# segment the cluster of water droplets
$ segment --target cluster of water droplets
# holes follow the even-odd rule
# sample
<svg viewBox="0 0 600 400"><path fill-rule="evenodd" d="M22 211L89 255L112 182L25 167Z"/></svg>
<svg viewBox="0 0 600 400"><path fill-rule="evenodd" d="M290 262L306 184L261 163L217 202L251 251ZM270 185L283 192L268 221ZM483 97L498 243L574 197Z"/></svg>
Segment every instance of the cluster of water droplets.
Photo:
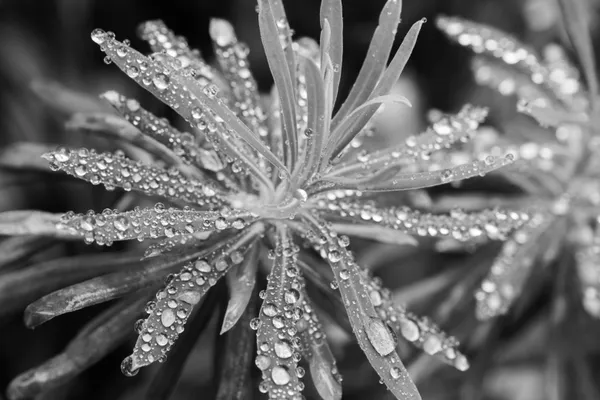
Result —
<svg viewBox="0 0 600 400"><path fill-rule="evenodd" d="M148 303L145 311L150 315L144 320L140 320L136 325L136 330L139 334L133 353L123 361L122 369L126 374L131 375L141 367L145 366L157 361L164 361L168 352L179 336L184 331L185 325L194 307L198 304L209 289L234 266L241 263L247 250L248 241L253 240L255 235L242 233L221 246L216 250L196 260L185 265L180 272L167 278L167 286L156 294L156 300Z"/></svg>
<svg viewBox="0 0 600 400"><path fill-rule="evenodd" d="M514 232L512 236L504 243L500 254L493 263L487 276L482 282L480 287L475 294L477 302L476 315L481 319L486 319L506 313L520 293L538 254L540 238L554 220L543 213L533 215L529 221L521 228Z"/></svg>
<svg viewBox="0 0 600 400"><path fill-rule="evenodd" d="M304 369L298 364L301 359L301 339L298 335L297 323L302 319L304 310L300 307L301 291L303 286L296 260L298 249L291 241L291 237L284 231L277 239L277 245L270 257L275 260L269 277L267 289L261 295L263 302L258 319L252 321L251 326L257 330L257 356L255 361L256 365L262 372L263 380L259 386L260 391L264 393L268 392L271 399L291 399L298 400L302 399L301 393L305 386L300 380L305 374Z"/></svg>
<svg viewBox="0 0 600 400"><path fill-rule="evenodd" d="M141 208L137 207L131 211L123 212L107 209L100 213L89 211L85 214L66 213L62 218L58 227L82 236L87 243L96 243L100 245L111 245L114 241L135 239L142 241L149 238L153 239L165 237L170 238L178 236L186 236L201 232L216 231L222 231L228 229L240 230L245 228L249 222L256 219L246 213L234 211L198 211L188 207L182 208L166 208L163 203L158 203L152 208Z"/></svg>
<svg viewBox="0 0 600 400"><path fill-rule="evenodd" d="M438 27L451 38L463 46L472 48L476 53L480 53L498 60L507 65L518 67L522 73L529 74L530 79L534 84L546 87L565 103L578 103L585 102L581 96L581 88L578 71L567 63L556 45L547 49L547 63L543 63L535 53L516 39L505 33L489 27L454 17L442 17L437 20ZM503 92L511 92L516 89L519 82L513 81L513 83L498 83L505 86ZM513 90L508 90L506 86L510 86Z"/></svg>
<svg viewBox="0 0 600 400"><path fill-rule="evenodd" d="M77 178L96 184L102 184L109 190L119 187L127 191L134 190L153 195L182 200L200 206L207 206L212 208L224 204L220 198L218 189L213 185L194 179L185 177L178 169L172 168L167 170L130 159L125 156L123 152L109 153L97 153L93 150L83 148L76 150L63 149L44 155L54 170L61 170Z"/></svg>
<svg viewBox="0 0 600 400"><path fill-rule="evenodd" d="M364 272L366 282L371 300L376 310L380 316L392 329L414 345L426 352L427 354L434 355L461 371L465 371L470 367L467 358L458 350L459 344L455 338L447 335L443 332L431 321L425 317L419 317L412 313L408 312L405 308L395 304L392 299L389 290L382 288L379 278L371 278Z"/></svg>
<svg viewBox="0 0 600 400"><path fill-rule="evenodd" d="M188 132L182 132L173 127L166 118L160 118L151 113L143 108L137 100L133 99L127 98L114 91L108 91L101 96L107 101L129 122L144 134L155 139L166 146L174 152L176 156L186 163L193 164L214 172L222 170L224 166L217 154L211 149L206 149L198 145L198 139L192 134Z"/></svg>
<svg viewBox="0 0 600 400"><path fill-rule="evenodd" d="M316 205L323 210L355 223L371 223L388 227L418 236L449 237L461 241L476 240L485 237L495 240L505 239L509 234L529 221L529 216L526 212L509 211L497 209L487 209L480 212L468 213L458 209L454 209L448 214L433 214L414 210L408 207L378 208L371 202L342 201L328 202L324 200L319 200Z"/></svg>

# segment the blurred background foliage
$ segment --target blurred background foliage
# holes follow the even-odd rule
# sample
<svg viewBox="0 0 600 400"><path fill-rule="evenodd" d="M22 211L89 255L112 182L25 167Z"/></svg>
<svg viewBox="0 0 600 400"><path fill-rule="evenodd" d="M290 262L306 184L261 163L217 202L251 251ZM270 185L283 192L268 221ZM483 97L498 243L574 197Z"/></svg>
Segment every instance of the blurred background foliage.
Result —
<svg viewBox="0 0 600 400"><path fill-rule="evenodd" d="M148 50L136 37L136 28L140 22L150 19L160 19L200 50L209 61L212 57L208 31L209 18L218 17L232 21L240 38L250 46L252 69L262 91L267 92L272 84L267 64L261 49L254 0L158 0L154 1L92 0L0 0L0 153L12 152L11 144L24 141L96 147L109 146L65 129L64 125L69 113L52 91L35 89L31 82L55 82L93 97L111 88L138 99L146 107L160 115L173 117L172 113L114 67L105 65L101 54L90 40L89 32L98 27L115 32L120 39L130 38L134 47ZM424 28L412 58L396 90L410 99L414 106L411 110L386 109L389 141L398 130L401 135L416 133L424 126L427 110L457 111L464 102L491 106L490 124L508 128L515 118L515 102L474 86L467 51L451 45L430 21ZM442 291L457 281L448 274L469 264L477 275L477 265L488 266L495 250L486 248L470 256L435 254L430 250L379 246L359 243L359 260L376 270L389 288L402 290L396 295L424 314L434 309ZM564 40L556 0L404 0L403 19L397 37L402 38L413 22L424 17L431 21L439 14L458 15L508 31L538 49L552 41ZM83 324L91 319L103 305L64 316L33 331L26 330L22 323L22 306L1 303L0 308L0 387L4 388L15 375L59 352ZM120 194L58 176L27 172L3 171L0 175L0 209L39 209L53 212L99 210L117 202ZM94 399L138 398L156 370L128 379L120 375L119 364L131 344L127 344L83 374L82 378L47 395L47 399L89 398ZM344 4L345 44L341 93L347 92L361 65L384 0L345 0ZM189 359L173 399L209 398L215 391L212 362L223 343L217 340L214 329L206 329ZM488 373L481 397L492 399L533 400L545 398L542 373L528 364L517 364ZM348 399L390 398L342 331L329 334L340 344L336 347L341 368ZM477 372L480 364L473 365L471 373L465 374L410 358L414 375L432 378L435 384L419 385L425 399L456 399L481 378ZM309 36L318 40L320 0L284 0L290 22L297 36ZM533 362L544 350L534 346L540 334L538 325L519 327L525 338L510 350ZM75 243L50 246L36 256L37 260L101 250ZM437 312L447 320L439 322L454 334L472 309L451 313ZM504 340L521 322L513 321L491 324L487 329L502 329L497 340ZM589 13L595 35L598 4L592 0ZM80 101L81 110L98 105ZM538 303L522 305L535 311ZM16 261L10 268L18 268L25 264Z"/></svg>

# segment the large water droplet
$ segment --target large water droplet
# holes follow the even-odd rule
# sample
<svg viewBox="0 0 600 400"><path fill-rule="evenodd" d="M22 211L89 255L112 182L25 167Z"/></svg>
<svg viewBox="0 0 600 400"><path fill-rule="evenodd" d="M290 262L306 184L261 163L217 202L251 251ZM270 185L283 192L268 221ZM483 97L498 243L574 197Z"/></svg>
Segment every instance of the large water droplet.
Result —
<svg viewBox="0 0 600 400"><path fill-rule="evenodd" d="M271 377L273 381L275 384L280 386L285 385L289 383L291 378L289 373L286 367L282 366L276 366L272 369L271 373Z"/></svg>
<svg viewBox="0 0 600 400"><path fill-rule="evenodd" d="M170 309L167 309L162 312L161 317L161 322L165 327L169 327L173 325L176 319L175 313Z"/></svg>
<svg viewBox="0 0 600 400"><path fill-rule="evenodd" d="M376 351L382 356L386 356L392 353L395 349L396 345L396 340L385 323L381 320L377 318L371 318L365 327L365 329L368 339Z"/></svg>

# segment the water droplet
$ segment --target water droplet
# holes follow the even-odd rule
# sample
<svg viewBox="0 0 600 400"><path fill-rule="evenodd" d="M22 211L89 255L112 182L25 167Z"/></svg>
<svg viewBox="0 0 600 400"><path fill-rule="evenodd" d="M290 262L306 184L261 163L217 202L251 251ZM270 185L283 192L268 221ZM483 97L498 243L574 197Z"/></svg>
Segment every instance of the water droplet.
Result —
<svg viewBox="0 0 600 400"><path fill-rule="evenodd" d="M101 44L106 40L108 36L104 30L100 29L94 29L91 34L91 37L93 41L97 44Z"/></svg>
<svg viewBox="0 0 600 400"><path fill-rule="evenodd" d="M170 309L167 309L162 312L161 317L161 322L165 327L169 327L173 325L176 319L175 313Z"/></svg>
<svg viewBox="0 0 600 400"><path fill-rule="evenodd" d="M278 310L274 303L267 303L263 308L263 312L266 316L271 317L273 317L278 314Z"/></svg>
<svg viewBox="0 0 600 400"><path fill-rule="evenodd" d="M156 73L153 77L152 81L156 88L161 91L166 89L168 87L169 83L169 77L162 73Z"/></svg>
<svg viewBox="0 0 600 400"><path fill-rule="evenodd" d="M271 373L271 377L273 381L276 385L282 386L287 384L289 383L291 378L289 373L286 367L282 366L276 366L272 369Z"/></svg>
<svg viewBox="0 0 600 400"><path fill-rule="evenodd" d="M365 329L368 339L376 351L382 356L386 356L392 353L396 346L396 340L385 323L381 320L377 318L371 318L365 327Z"/></svg>
<svg viewBox="0 0 600 400"><path fill-rule="evenodd" d="M271 359L268 357L264 355L258 355L255 360L255 363L257 367L261 370L265 370L269 367L271 363Z"/></svg>
<svg viewBox="0 0 600 400"><path fill-rule="evenodd" d="M130 377L135 376L139 371L139 369L134 370L133 367L133 360L131 356L128 356L122 361L121 366L121 370L124 375Z"/></svg>
<svg viewBox="0 0 600 400"><path fill-rule="evenodd" d="M276 354L279 358L286 359L291 357L293 353L292 347L290 342L283 340L285 341L279 341L274 344L274 350Z"/></svg>

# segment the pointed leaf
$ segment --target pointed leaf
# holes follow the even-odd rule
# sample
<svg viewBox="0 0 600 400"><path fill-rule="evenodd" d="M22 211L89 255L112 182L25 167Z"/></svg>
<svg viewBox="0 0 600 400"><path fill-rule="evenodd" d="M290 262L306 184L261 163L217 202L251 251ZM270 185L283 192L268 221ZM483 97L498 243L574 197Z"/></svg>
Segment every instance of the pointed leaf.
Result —
<svg viewBox="0 0 600 400"><path fill-rule="evenodd" d="M224 334L235 326L244 313L252 297L254 290L259 259L258 261L259 248L256 246L251 249L243 256L244 260L240 266L235 270L227 274L227 279L230 296L221 329L220 334Z"/></svg>
<svg viewBox="0 0 600 400"><path fill-rule="evenodd" d="M316 238L325 237L327 241L321 250L321 254L329 263L333 271L357 341L370 363L387 387L397 398L421 400L417 389L408 374L395 350L396 340L387 326L378 315L374 307L358 265L354 262L352 254L344 248L339 246L335 240L335 233L329 230L325 224L311 216L305 215L305 221L310 224L312 231Z"/></svg>
<svg viewBox="0 0 600 400"><path fill-rule="evenodd" d="M290 333L296 328L296 322L292 316L299 313L298 306L300 299L300 293L297 288L299 283L296 277L299 273L296 263L296 254L298 250L286 228L282 226L278 228L276 240L275 259L270 273L263 303L260 310L260 322L256 336L257 348L256 366L262 371L263 380L261 385L269 395L269 399L276 399L293 398L301 395L303 386L297 373L298 363L293 354L299 351L299 344Z"/></svg>
<svg viewBox="0 0 600 400"><path fill-rule="evenodd" d="M217 393L216 400L245 400L254 388L251 374L255 345L255 336L254 332L250 327L251 320L255 317L257 309L257 296L252 298L239 321L233 328L226 333L227 337L223 359L223 365L220 372L219 383L219 388Z"/></svg>
<svg viewBox="0 0 600 400"><path fill-rule="evenodd" d="M275 16L272 4L273 0L259 0L259 23L261 38L271 73L280 99L283 126L284 142L283 140L284 152L284 163L289 170L293 170L295 165L298 153L298 137L296 121L296 96L295 83L292 73L292 67L295 71L295 61L292 65L291 69L288 63L286 52L282 47L280 37L281 33L278 24L287 25L287 20L277 20ZM291 47L291 43L286 43Z"/></svg>
<svg viewBox="0 0 600 400"><path fill-rule="evenodd" d="M334 222L332 225L332 229L340 235L344 235L357 237L369 240L374 240L382 243L386 243L398 245L408 245L415 246L418 244L417 240L408 234L397 230L382 226L371 224L343 223L338 223Z"/></svg>
<svg viewBox="0 0 600 400"><path fill-rule="evenodd" d="M203 297L206 293L232 266L241 262L243 251L251 245L263 228L262 224L256 224L225 243L219 243L217 249L209 249L204 255L189 263L168 283L167 287L157 293L157 301L148 309L149 315L142 325L141 330L132 355L124 359L124 364L128 366L128 371L132 373L142 367L164 359L179 335L183 330L193 308Z"/></svg>
<svg viewBox="0 0 600 400"><path fill-rule="evenodd" d="M420 20L411 27L386 70L373 91L369 98L372 101L379 97L384 97L389 95L391 89L397 82L405 67L415 46L421 28L425 20ZM338 138L332 153L333 157L337 156L358 134L366 125L373 116L379 107L366 102L360 107L365 107L369 104L367 110L359 115L352 117L356 110L351 114L349 114L345 121L338 126L332 135L333 138Z"/></svg>
<svg viewBox="0 0 600 400"><path fill-rule="evenodd" d="M535 214L526 225L515 232L512 236L503 246L499 256L495 260L487 277L482 281L481 286L475 293L475 298L477 302L476 315L481 320L492 318L506 313L520 294L536 259L537 254L542 244L541 236L550 229L556 218L549 213Z"/></svg>
<svg viewBox="0 0 600 400"><path fill-rule="evenodd" d="M589 18L588 14L592 6L587 4L587 0L558 0L562 12L563 22L572 44L575 49L585 75L589 91L589 95L590 101L593 107L595 106L598 94L598 81L596 73L596 67L590 28L588 22ZM587 5L590 9L585 9Z"/></svg>
<svg viewBox="0 0 600 400"><path fill-rule="evenodd" d="M16 211L6 211L0 213L0 235L14 235L12 236L35 235L48 236L60 239L73 239L77 237L73 232L68 232L61 229L57 228L57 224L61 221L61 215L39 211L31 210L20 210Z"/></svg>
<svg viewBox="0 0 600 400"><path fill-rule="evenodd" d="M304 310L303 319L296 323L299 332L303 340L303 349L304 357L308 360L311 376L316 389L323 400L340 400L342 397L341 377L337 369L335 360L327 342L327 338L312 305L309 302L306 291L302 291L301 308Z"/></svg>
<svg viewBox="0 0 600 400"><path fill-rule="evenodd" d="M63 352L42 364L27 371L16 377L10 384L7 391L9 398L16 400L32 398L41 393L66 383L102 359L131 334L131 327L141 312L148 298L147 293L136 297L126 299L113 306L88 323L68 345Z"/></svg>
<svg viewBox="0 0 600 400"><path fill-rule="evenodd" d="M144 164L125 157L122 153L98 153L83 148L78 150L71 150L61 149L55 152L49 153L43 156L50 162L53 169L59 169L74 177L96 184L102 183L109 189L120 187L127 191L132 190L140 191L150 195L163 196L181 200L203 206L214 207L222 205L221 193L218 187L210 182L206 183L193 178L187 178L177 169L164 169Z"/></svg>
<svg viewBox="0 0 600 400"><path fill-rule="evenodd" d="M320 15L321 29L324 29L325 19L329 27L329 46L326 50L333 66L333 93L332 98L334 102L337 98L337 95L340 81L343 58L343 9L341 0L325 0L321 2Z"/></svg>
<svg viewBox="0 0 600 400"><path fill-rule="evenodd" d="M347 98L342 105L332 121L332 130L334 131L341 122L358 106L367 101L380 78L386 66L393 44L398 23L400 22L400 15L402 7L402 0L388 0L382 10L379 19L379 24L376 29L372 38L365 60L357 78Z"/></svg>
<svg viewBox="0 0 600 400"><path fill-rule="evenodd" d="M60 231L79 235L83 237L87 243L95 243L99 245L110 245L115 241L128 240L136 238L141 241L148 238L154 238L165 237L170 238L180 235L187 235L212 231L222 231L229 228L242 229L250 222L257 219L245 212L235 211L228 212L212 211L198 211L193 209L167 208L161 203L157 203L154 208L134 209L133 211L121 212L114 210L106 210L98 214L91 212L84 214L65 214L58 223Z"/></svg>

